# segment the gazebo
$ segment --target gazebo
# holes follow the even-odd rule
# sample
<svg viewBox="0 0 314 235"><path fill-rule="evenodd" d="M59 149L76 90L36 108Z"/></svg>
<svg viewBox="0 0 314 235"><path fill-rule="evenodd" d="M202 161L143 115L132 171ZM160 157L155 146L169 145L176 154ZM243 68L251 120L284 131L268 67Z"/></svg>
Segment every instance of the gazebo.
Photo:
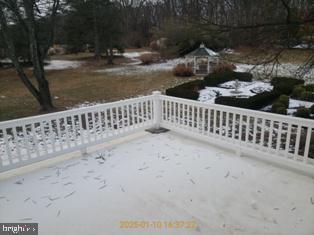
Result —
<svg viewBox="0 0 314 235"><path fill-rule="evenodd" d="M188 64L192 66L194 74L199 75L207 75L211 70L211 66L216 63L218 62L218 60L219 54L215 52L208 48L202 43L200 47L186 55L185 57L187 60Z"/></svg>

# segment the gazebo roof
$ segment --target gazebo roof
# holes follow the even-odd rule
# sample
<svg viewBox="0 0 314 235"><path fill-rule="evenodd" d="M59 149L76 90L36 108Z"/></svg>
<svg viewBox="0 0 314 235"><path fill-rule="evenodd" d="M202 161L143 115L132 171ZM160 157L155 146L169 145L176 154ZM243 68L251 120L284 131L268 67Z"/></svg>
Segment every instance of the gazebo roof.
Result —
<svg viewBox="0 0 314 235"><path fill-rule="evenodd" d="M204 44L202 43L200 46L200 47L186 55L186 57L195 57L202 56L217 57L218 55L219 54L210 49L206 48Z"/></svg>

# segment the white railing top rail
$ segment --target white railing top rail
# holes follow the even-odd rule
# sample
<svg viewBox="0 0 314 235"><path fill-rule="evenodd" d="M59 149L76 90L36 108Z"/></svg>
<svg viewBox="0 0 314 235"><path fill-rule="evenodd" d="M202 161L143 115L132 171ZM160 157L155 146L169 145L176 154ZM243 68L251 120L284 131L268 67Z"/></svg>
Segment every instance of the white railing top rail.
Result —
<svg viewBox="0 0 314 235"><path fill-rule="evenodd" d="M210 108L226 112L240 114L254 117L267 119L280 122L287 122L305 126L312 127L314 128L314 120L295 117L277 114L266 112L247 109L230 106L223 105L217 104L212 104L202 103L198 101L191 100L175 97L163 95L161 95L161 98L165 100L172 101L176 101L178 102L205 108Z"/></svg>

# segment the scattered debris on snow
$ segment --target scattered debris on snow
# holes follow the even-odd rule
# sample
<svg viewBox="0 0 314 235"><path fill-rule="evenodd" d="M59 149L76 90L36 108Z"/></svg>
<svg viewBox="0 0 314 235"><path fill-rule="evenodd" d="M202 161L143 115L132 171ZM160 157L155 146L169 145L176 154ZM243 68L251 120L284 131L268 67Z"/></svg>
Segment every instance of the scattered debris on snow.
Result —
<svg viewBox="0 0 314 235"><path fill-rule="evenodd" d="M241 234L246 235L254 233L264 234L271 230L275 234L307 234L313 230L312 214L314 213L313 198L314 183L311 178L279 168L269 172L269 165L252 159L235 157L232 153L195 141L168 132L157 135L149 135L120 144L115 148L107 148L83 157L75 158L59 163L55 166L38 169L21 176L0 180L1 198L7 198L11 201L1 200L0 220L16 221L35 221L40 223L42 233L47 235L60 234L65 231L70 231L74 234L86 234L86 225L92 235L100 231L111 231L118 235L121 231L115 222L121 220L121 214L133 216L140 218L149 218L152 214L157 218L163 218L166 214L168 220L187 219L196 219L202 234L231 234L235 226L243 228ZM102 166L98 164L100 154L108 159ZM234 175L245 174L240 180L229 180ZM149 166L149 170L138 171L139 167ZM13 184L22 179L26 179L22 185ZM188 234L199 234L199 231L190 230ZM91 177L85 178L86 172L90 172ZM73 184L63 187L70 180ZM263 188L263 196L257 192ZM265 229L265 217L269 223ZM163 161L162 157L166 157L170 161ZM59 180L61 184L50 184ZM95 215L87 219L85 215ZM168 232L164 230L160 230L164 235ZM112 169L110 165L117 165ZM180 161L180 165L174 164ZM283 178L287 183L283 184ZM191 218L191 210L194 214Z"/></svg>

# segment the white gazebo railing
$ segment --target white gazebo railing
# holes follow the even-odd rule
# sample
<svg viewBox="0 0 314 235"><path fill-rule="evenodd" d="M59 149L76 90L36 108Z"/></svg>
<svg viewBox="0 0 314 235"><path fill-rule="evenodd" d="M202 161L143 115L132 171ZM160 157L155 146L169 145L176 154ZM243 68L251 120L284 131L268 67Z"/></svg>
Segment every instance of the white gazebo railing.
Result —
<svg viewBox="0 0 314 235"><path fill-rule="evenodd" d="M218 145L224 148L228 148L238 153L257 157L314 175L314 159L310 158L310 146L314 144L314 121L310 120L219 105L209 105L194 101L161 95L159 92L154 92L153 95L95 106L45 115L9 121L0 123L0 172L18 167L76 150L83 150L90 146L115 138L152 127L164 127L182 134Z"/></svg>

